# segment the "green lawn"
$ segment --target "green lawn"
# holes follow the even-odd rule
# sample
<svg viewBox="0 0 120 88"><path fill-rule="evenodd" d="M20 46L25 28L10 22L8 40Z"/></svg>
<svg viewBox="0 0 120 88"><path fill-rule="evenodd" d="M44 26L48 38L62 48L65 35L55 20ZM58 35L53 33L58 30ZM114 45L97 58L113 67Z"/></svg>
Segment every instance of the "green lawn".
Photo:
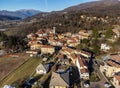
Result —
<svg viewBox="0 0 120 88"><path fill-rule="evenodd" d="M10 84L20 79L28 77L33 73L35 69L42 61L42 59L37 57L33 57L35 58L31 58L16 70L13 72L3 80L0 82L0 88L6 84Z"/></svg>

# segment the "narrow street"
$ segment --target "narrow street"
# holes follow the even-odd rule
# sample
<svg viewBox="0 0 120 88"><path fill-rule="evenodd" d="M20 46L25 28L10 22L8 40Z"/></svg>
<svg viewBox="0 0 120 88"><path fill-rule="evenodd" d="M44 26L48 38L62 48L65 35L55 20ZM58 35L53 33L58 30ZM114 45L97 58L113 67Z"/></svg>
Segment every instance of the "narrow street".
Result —
<svg viewBox="0 0 120 88"><path fill-rule="evenodd" d="M100 81L96 82L91 82L90 84L90 88L105 88L104 85L105 82L107 82L107 80L104 75L99 71L101 70L99 70L97 65L92 66L94 67L95 71L98 75L100 77Z"/></svg>

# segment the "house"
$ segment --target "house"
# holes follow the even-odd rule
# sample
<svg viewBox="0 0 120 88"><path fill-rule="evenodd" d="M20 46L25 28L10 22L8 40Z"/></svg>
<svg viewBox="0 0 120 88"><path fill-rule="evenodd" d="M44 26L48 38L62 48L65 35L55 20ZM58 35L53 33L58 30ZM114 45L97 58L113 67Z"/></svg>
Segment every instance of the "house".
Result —
<svg viewBox="0 0 120 88"><path fill-rule="evenodd" d="M37 50L29 50L31 51L26 51L27 54L30 54L30 56L37 55L41 52Z"/></svg>
<svg viewBox="0 0 120 88"><path fill-rule="evenodd" d="M37 37L47 36L47 33L45 32L46 31L41 29L39 30L35 33L39 36Z"/></svg>
<svg viewBox="0 0 120 88"><path fill-rule="evenodd" d="M120 88L120 75L115 75L112 79L112 81L111 81L115 88Z"/></svg>
<svg viewBox="0 0 120 88"><path fill-rule="evenodd" d="M90 35L89 34L87 30L80 30L78 34L80 35L82 39L88 39Z"/></svg>
<svg viewBox="0 0 120 88"><path fill-rule="evenodd" d="M68 45L68 47L75 47L80 43L76 42L69 42Z"/></svg>
<svg viewBox="0 0 120 88"><path fill-rule="evenodd" d="M120 27L118 27L111 30L115 33L115 36L113 37L118 38L120 37Z"/></svg>
<svg viewBox="0 0 120 88"><path fill-rule="evenodd" d="M72 35L72 33L70 32L66 32L68 33L62 34L67 37L71 37Z"/></svg>
<svg viewBox="0 0 120 88"><path fill-rule="evenodd" d="M114 55L110 55L110 59L111 59L117 62L120 62L120 54L112 54Z"/></svg>
<svg viewBox="0 0 120 88"><path fill-rule="evenodd" d="M36 38L37 36L35 34L31 33L27 35L27 38L31 40L37 39Z"/></svg>
<svg viewBox="0 0 120 88"><path fill-rule="evenodd" d="M55 47L48 45L42 45L40 48L42 54L49 54L47 53L53 54L55 51Z"/></svg>
<svg viewBox="0 0 120 88"><path fill-rule="evenodd" d="M62 64L70 65L71 60L67 58L68 59L61 58L60 61L61 65Z"/></svg>
<svg viewBox="0 0 120 88"><path fill-rule="evenodd" d="M104 73L105 75L109 77L113 77L115 73L119 72L120 70L120 55L118 54L113 54L109 55L104 58L105 62L106 63L102 66L101 64L100 67L100 71Z"/></svg>
<svg viewBox="0 0 120 88"><path fill-rule="evenodd" d="M57 35L58 39L63 39L64 37L64 35L61 35L59 34Z"/></svg>
<svg viewBox="0 0 120 88"><path fill-rule="evenodd" d="M76 54L80 54L82 56L86 58L91 58L92 54L92 53L82 50L76 50L75 52Z"/></svg>
<svg viewBox="0 0 120 88"><path fill-rule="evenodd" d="M34 44L38 44L38 41L36 40L32 40L28 42L29 47L30 46Z"/></svg>
<svg viewBox="0 0 120 88"><path fill-rule="evenodd" d="M78 56L76 63L76 65L78 69L80 77L80 79L89 79L89 72L86 64L84 59L81 58L83 57Z"/></svg>
<svg viewBox="0 0 120 88"><path fill-rule="evenodd" d="M49 54L47 53L53 54L55 51L55 47L48 45L38 44L34 44L30 46L30 49L33 50L40 50L42 54Z"/></svg>
<svg viewBox="0 0 120 88"><path fill-rule="evenodd" d="M100 65L100 71L104 73L107 77L113 77L115 73L119 72L120 70L120 64L117 62L113 60L110 59L106 61L104 65Z"/></svg>
<svg viewBox="0 0 120 88"><path fill-rule="evenodd" d="M75 64L77 59L77 57L75 53L73 53L69 55L68 58L70 58L73 63Z"/></svg>
<svg viewBox="0 0 120 88"><path fill-rule="evenodd" d="M49 34L53 34L53 30L51 29L45 29L46 33Z"/></svg>
<svg viewBox="0 0 120 88"><path fill-rule="evenodd" d="M104 43L102 44L101 45L101 50L105 51L109 51L111 47L105 43Z"/></svg>
<svg viewBox="0 0 120 88"><path fill-rule="evenodd" d="M31 50L40 50L42 45L43 44L32 44L30 47Z"/></svg>
<svg viewBox="0 0 120 88"><path fill-rule="evenodd" d="M117 54L111 54L104 57L103 56L103 60L110 60L108 59L113 60L117 62L120 62L120 54L119 53Z"/></svg>
<svg viewBox="0 0 120 88"><path fill-rule="evenodd" d="M59 52L62 54L69 55L75 52L75 50L67 47L62 47L62 50Z"/></svg>
<svg viewBox="0 0 120 88"><path fill-rule="evenodd" d="M50 65L48 64L39 64L36 69L36 73L39 74L46 74L50 69Z"/></svg>
<svg viewBox="0 0 120 88"><path fill-rule="evenodd" d="M49 44L55 46L56 46L56 42L55 39L50 38L48 41Z"/></svg>
<svg viewBox="0 0 120 88"><path fill-rule="evenodd" d="M74 47L78 45L80 42L80 40L79 42L77 38L72 38L68 40L67 41L68 46Z"/></svg>
<svg viewBox="0 0 120 88"><path fill-rule="evenodd" d="M36 37L37 41L39 41L43 39L45 39L45 37L37 37L37 39Z"/></svg>
<svg viewBox="0 0 120 88"><path fill-rule="evenodd" d="M48 42L50 45L57 46L63 46L63 42L59 41L61 40L49 39Z"/></svg>
<svg viewBox="0 0 120 88"><path fill-rule="evenodd" d="M69 57L75 65L76 62L76 59L75 50L70 48L64 47L63 47L61 51L60 49L60 53L66 55L68 59Z"/></svg>
<svg viewBox="0 0 120 88"><path fill-rule="evenodd" d="M52 72L52 74L50 82L49 88L69 88L70 86L69 72L64 73L60 74L55 72Z"/></svg>

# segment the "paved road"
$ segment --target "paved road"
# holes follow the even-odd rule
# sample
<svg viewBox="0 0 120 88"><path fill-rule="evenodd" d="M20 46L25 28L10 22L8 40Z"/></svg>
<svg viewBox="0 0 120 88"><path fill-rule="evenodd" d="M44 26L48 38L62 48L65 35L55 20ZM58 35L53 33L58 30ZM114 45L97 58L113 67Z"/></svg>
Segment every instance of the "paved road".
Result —
<svg viewBox="0 0 120 88"><path fill-rule="evenodd" d="M108 81L105 77L100 71L101 70L99 70L97 65L95 65L93 66L95 70L99 76L100 77L100 81L96 82L91 82L90 84L90 88L105 88L104 85L104 83Z"/></svg>

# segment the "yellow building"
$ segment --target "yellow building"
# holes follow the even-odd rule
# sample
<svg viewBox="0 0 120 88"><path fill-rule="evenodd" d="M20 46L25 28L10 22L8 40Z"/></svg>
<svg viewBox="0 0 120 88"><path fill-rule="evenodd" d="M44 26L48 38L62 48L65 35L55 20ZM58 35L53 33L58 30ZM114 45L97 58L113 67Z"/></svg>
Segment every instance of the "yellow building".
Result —
<svg viewBox="0 0 120 88"><path fill-rule="evenodd" d="M59 39L63 39L64 37L64 35L58 35L60 34L57 35Z"/></svg>
<svg viewBox="0 0 120 88"><path fill-rule="evenodd" d="M33 50L40 50L42 45L43 44L34 44L30 46L30 49Z"/></svg>
<svg viewBox="0 0 120 88"><path fill-rule="evenodd" d="M46 54L48 53L53 54L55 52L55 48L53 46L47 45L38 44L34 44L30 46L30 49L33 50L41 50L41 53Z"/></svg>
<svg viewBox="0 0 120 88"><path fill-rule="evenodd" d="M100 71L104 73L106 73L104 74L108 77L113 77L113 76L115 73L120 71L120 65L117 63L111 60L110 60L106 61L106 62L104 66L100 65Z"/></svg>
<svg viewBox="0 0 120 88"><path fill-rule="evenodd" d="M47 45L43 45L42 47L41 45L41 53L45 54L49 53L52 54L55 52L55 48L52 46Z"/></svg>

